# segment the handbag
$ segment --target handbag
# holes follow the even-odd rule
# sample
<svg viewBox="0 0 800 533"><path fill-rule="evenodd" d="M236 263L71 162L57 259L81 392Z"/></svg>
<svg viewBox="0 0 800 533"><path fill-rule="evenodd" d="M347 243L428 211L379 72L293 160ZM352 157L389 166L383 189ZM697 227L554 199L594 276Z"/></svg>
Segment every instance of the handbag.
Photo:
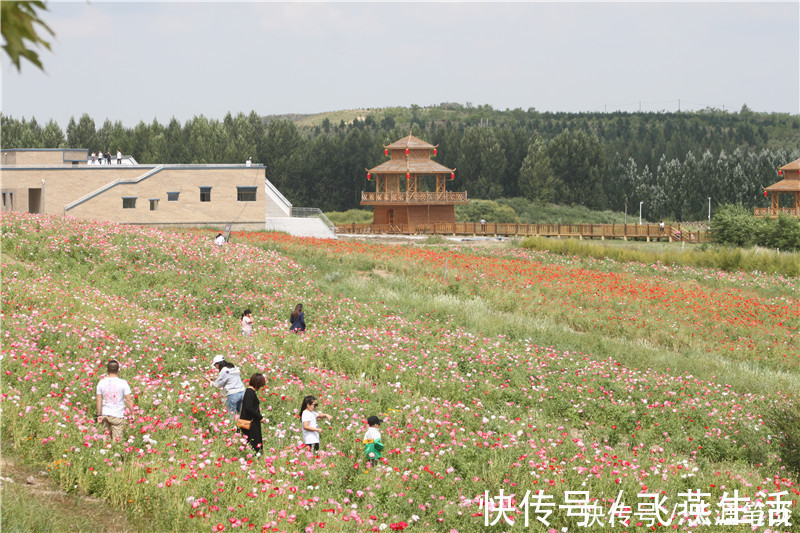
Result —
<svg viewBox="0 0 800 533"><path fill-rule="evenodd" d="M236 425L237 429L247 430L249 431L250 430L252 421L250 420L246 420L241 418L237 418L236 421ZM239 417L241 417L243 406L240 409Z"/></svg>

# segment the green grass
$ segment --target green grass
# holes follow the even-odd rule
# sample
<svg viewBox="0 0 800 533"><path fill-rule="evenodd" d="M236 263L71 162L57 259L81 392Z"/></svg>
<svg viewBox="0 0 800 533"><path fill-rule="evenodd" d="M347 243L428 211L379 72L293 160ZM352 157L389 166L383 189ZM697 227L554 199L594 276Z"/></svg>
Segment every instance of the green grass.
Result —
<svg viewBox="0 0 800 533"><path fill-rule="evenodd" d="M607 258L622 262L659 263L678 266L693 266L707 268L717 268L727 271L736 271L774 273L792 277L800 276L800 253L792 252L782 252L761 248L742 249L708 244L685 246L681 243L641 243L611 240L602 242L574 239L551 239L540 237L527 237L521 243L521 247L538 250L545 250L555 253L584 257Z"/></svg>

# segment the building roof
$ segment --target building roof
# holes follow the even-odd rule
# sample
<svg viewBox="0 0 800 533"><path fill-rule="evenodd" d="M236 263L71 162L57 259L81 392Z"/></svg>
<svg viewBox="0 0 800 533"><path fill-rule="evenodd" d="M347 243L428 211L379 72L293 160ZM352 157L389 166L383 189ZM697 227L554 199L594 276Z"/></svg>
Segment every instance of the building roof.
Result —
<svg viewBox="0 0 800 533"><path fill-rule="evenodd" d="M787 178L765 188L766 191L775 192L800 192L800 179L794 178Z"/></svg>
<svg viewBox="0 0 800 533"><path fill-rule="evenodd" d="M784 176L782 180L765 188L766 191L775 192L800 192L800 158L790 163L779 168Z"/></svg>
<svg viewBox="0 0 800 533"><path fill-rule="evenodd" d="M800 171L800 158L798 158L798 159L782 167L779 167L779 170L787 171Z"/></svg>
<svg viewBox="0 0 800 533"><path fill-rule="evenodd" d="M451 173L454 171L430 159L391 159L369 170L370 173L379 174L404 174L408 173L415 174L430 174Z"/></svg>
<svg viewBox="0 0 800 533"><path fill-rule="evenodd" d="M384 147L391 150L408 148L411 149L432 149L436 147L412 135L410 135L393 143Z"/></svg>

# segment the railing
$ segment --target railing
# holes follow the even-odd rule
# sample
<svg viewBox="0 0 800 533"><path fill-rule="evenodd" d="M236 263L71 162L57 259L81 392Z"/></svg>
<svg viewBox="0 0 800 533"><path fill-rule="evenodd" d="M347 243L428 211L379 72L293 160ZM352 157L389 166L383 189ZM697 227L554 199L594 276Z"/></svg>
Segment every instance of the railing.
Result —
<svg viewBox="0 0 800 533"><path fill-rule="evenodd" d="M414 192L408 191L401 192L397 191L389 192L362 192L361 204L366 205L378 203L393 203L402 204L409 203L432 204L442 204L467 203L467 192L446 191L440 192L424 192L418 191Z"/></svg>
<svg viewBox="0 0 800 533"><path fill-rule="evenodd" d="M791 216L800 216L800 207L784 207L776 209L769 207L762 208L756 207L754 210L754 216L761 217L768 216L772 217L776 217L780 214L785 214Z"/></svg>
<svg viewBox="0 0 800 533"><path fill-rule="evenodd" d="M339 233L364 234L431 234L485 236L536 236L592 238L640 238L648 240L667 240L671 242L709 242L711 232L703 230L699 231L685 229L680 226L666 225L662 228L659 224L631 225L619 224L526 224L504 223L432 223L430 224L353 224L337 226L335 230Z"/></svg>
<svg viewBox="0 0 800 533"><path fill-rule="evenodd" d="M117 179L83 196L64 206L64 213L83 203L112 188L118 185L125 184L136 184L149 177L163 170L164 165L157 165L148 171L135 178Z"/></svg>
<svg viewBox="0 0 800 533"><path fill-rule="evenodd" d="M296 218L320 218L334 234L336 231L336 227L320 209L316 208L292 207L290 216Z"/></svg>
<svg viewBox="0 0 800 533"><path fill-rule="evenodd" d="M267 195L272 198L273 202L288 216L291 216L292 205L269 180L265 178L265 190Z"/></svg>

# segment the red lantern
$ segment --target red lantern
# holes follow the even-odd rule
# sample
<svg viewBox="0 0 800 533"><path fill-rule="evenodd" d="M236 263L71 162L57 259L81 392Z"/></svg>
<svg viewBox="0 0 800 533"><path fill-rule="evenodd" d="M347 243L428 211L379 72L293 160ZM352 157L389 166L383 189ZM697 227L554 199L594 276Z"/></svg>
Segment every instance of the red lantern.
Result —
<svg viewBox="0 0 800 533"><path fill-rule="evenodd" d="M454 180L455 175L453 174L455 173L451 173L450 178L452 180Z"/></svg>
<svg viewBox="0 0 800 533"><path fill-rule="evenodd" d="M390 152L388 151L390 150L386 149L384 151L384 155L388 157Z"/></svg>
<svg viewBox="0 0 800 533"><path fill-rule="evenodd" d="M409 180L410 180L411 175L409 174L411 173L407 173L406 175L406 179Z"/></svg>
<svg viewBox="0 0 800 533"><path fill-rule="evenodd" d="M433 156L436 156L437 154L438 153L436 148L434 148L433 151Z"/></svg>
<svg viewBox="0 0 800 533"><path fill-rule="evenodd" d="M765 198L769 195L768 194L767 190L764 190L764 194Z"/></svg>
<svg viewBox="0 0 800 533"><path fill-rule="evenodd" d="M405 150L405 155L409 155L410 151L407 147Z"/></svg>
<svg viewBox="0 0 800 533"><path fill-rule="evenodd" d="M367 180L370 181L371 179L371 173L367 173Z"/></svg>
<svg viewBox="0 0 800 533"><path fill-rule="evenodd" d="M784 175L783 174L783 171L779 169L778 174L780 176Z"/></svg>

